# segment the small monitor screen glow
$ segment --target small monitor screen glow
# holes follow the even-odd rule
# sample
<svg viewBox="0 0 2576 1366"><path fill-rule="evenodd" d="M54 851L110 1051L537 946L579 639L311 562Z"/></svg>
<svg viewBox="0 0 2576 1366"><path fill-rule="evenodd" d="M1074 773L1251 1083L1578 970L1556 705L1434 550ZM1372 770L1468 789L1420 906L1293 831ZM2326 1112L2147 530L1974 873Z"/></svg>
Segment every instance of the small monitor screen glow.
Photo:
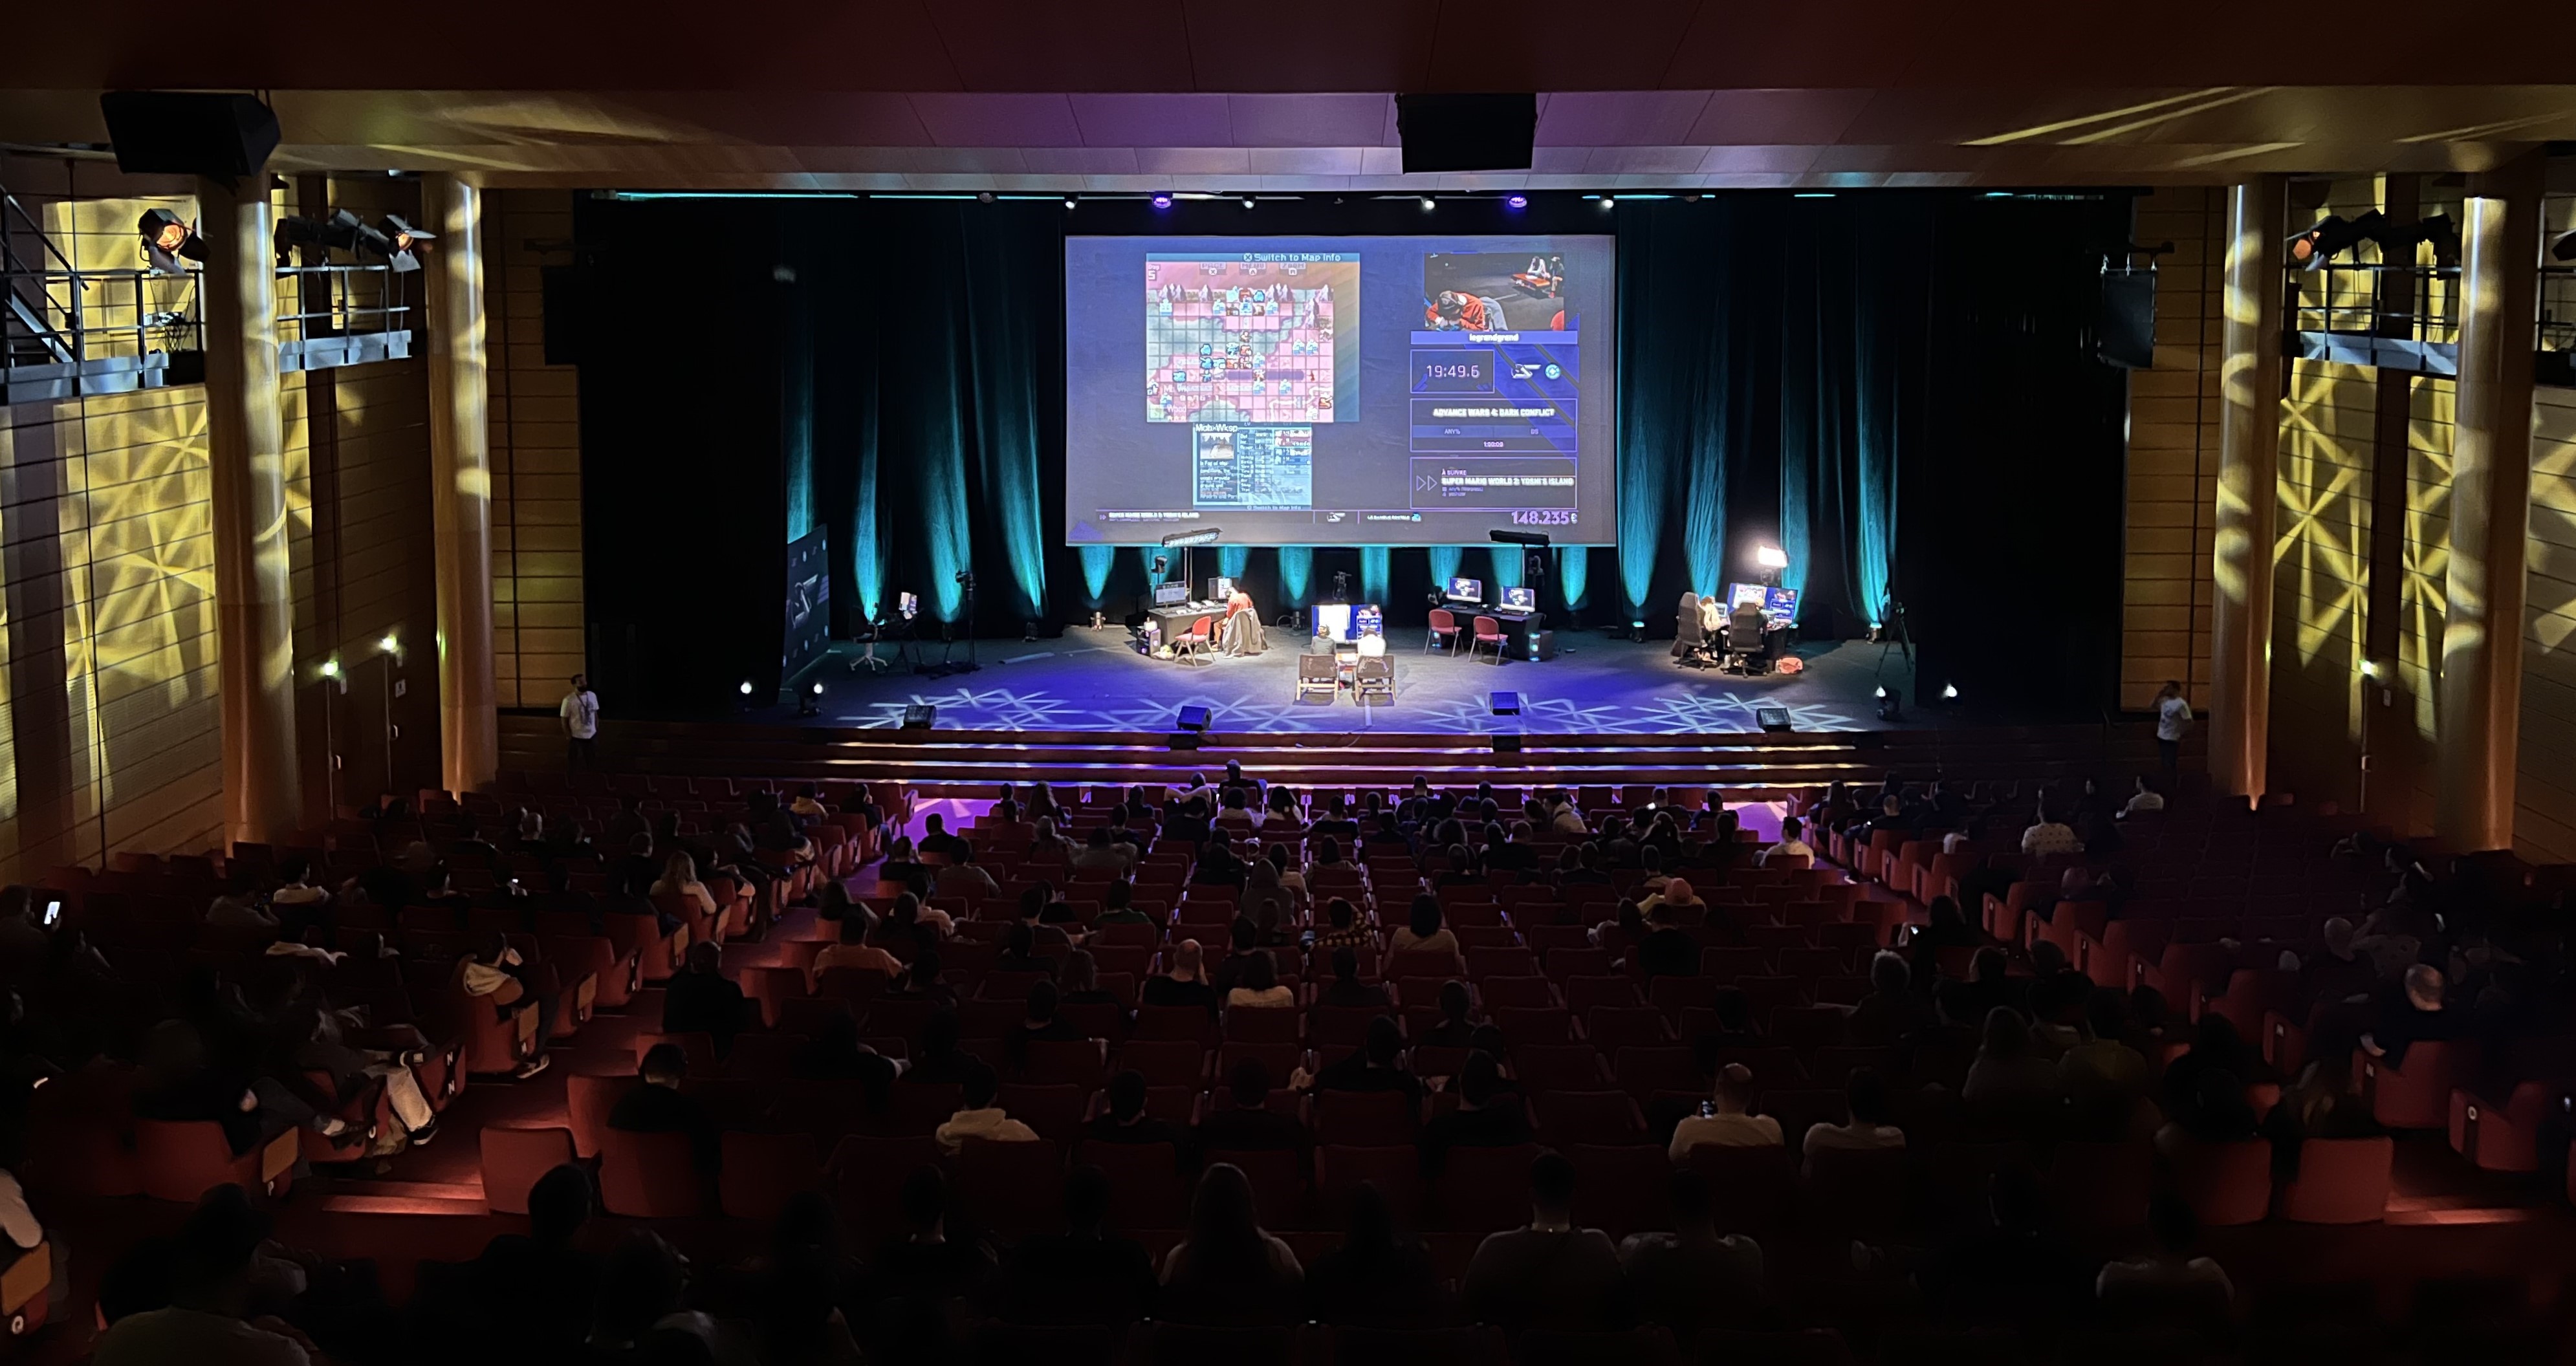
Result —
<svg viewBox="0 0 2576 1366"><path fill-rule="evenodd" d="M900 592L898 605L900 616L909 621L917 616L919 608L919 600L917 594L910 592Z"/></svg>
<svg viewBox="0 0 2576 1366"><path fill-rule="evenodd" d="M1727 600L1730 614L1736 607L1749 603L1758 606L1763 612L1767 622L1773 625L1788 625L1796 620L1800 590L1788 588L1771 587L1757 583L1729 584Z"/></svg>
<svg viewBox="0 0 2576 1366"><path fill-rule="evenodd" d="M1372 635L1381 635L1383 631L1383 616L1381 606L1374 604L1364 604L1356 607L1354 613L1354 638Z"/></svg>
<svg viewBox="0 0 2576 1366"><path fill-rule="evenodd" d="M1208 582L1208 601L1223 601L1232 595L1234 585L1231 577L1219 576L1211 578Z"/></svg>
<svg viewBox="0 0 2576 1366"><path fill-rule="evenodd" d="M1321 604L1314 608L1314 634L1319 637L1337 641L1350 639L1353 607L1346 604Z"/></svg>
<svg viewBox="0 0 2576 1366"><path fill-rule="evenodd" d="M1177 581L1158 584L1153 592L1156 606L1173 606L1185 602L1187 598L1187 584Z"/></svg>
<svg viewBox="0 0 2576 1366"><path fill-rule="evenodd" d="M1467 578L1453 578L1448 581L1446 596L1452 600L1465 601L1481 601L1483 597L1484 587L1481 581Z"/></svg>
<svg viewBox="0 0 2576 1366"><path fill-rule="evenodd" d="M1502 590L1502 606L1507 609L1524 612L1535 610L1536 590L1526 587L1513 587Z"/></svg>

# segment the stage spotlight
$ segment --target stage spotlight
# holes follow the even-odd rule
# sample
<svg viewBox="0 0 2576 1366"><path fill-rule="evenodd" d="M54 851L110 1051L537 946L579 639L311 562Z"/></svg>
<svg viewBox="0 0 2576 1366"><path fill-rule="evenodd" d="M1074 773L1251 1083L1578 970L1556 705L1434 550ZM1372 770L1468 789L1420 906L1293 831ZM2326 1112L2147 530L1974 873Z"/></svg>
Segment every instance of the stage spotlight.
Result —
<svg viewBox="0 0 2576 1366"><path fill-rule="evenodd" d="M800 696L798 714L804 717L811 717L819 714L819 702L823 692L823 684L817 680Z"/></svg>
<svg viewBox="0 0 2576 1366"><path fill-rule="evenodd" d="M2348 220L2339 215L2329 215L2289 240L2287 253L2290 264L2309 270L2317 269L2329 258L2350 250L2364 240L2377 238L2385 226L2385 216L2374 208Z"/></svg>
<svg viewBox="0 0 2576 1366"><path fill-rule="evenodd" d="M1024 633L1023 638L1024 642L1035 642L1038 638L1038 622L1033 619L1024 620Z"/></svg>
<svg viewBox="0 0 2576 1366"><path fill-rule="evenodd" d="M1167 210L1172 206L1173 198L1169 193L1156 193L1151 198L1151 205L1158 210Z"/></svg>
<svg viewBox="0 0 2576 1366"><path fill-rule="evenodd" d="M1956 701L1959 696L1959 692L1954 683L1944 685L1942 696L1944 701Z"/></svg>
<svg viewBox="0 0 2576 1366"><path fill-rule="evenodd" d="M2376 678L2378 674L2377 662L2371 659L2365 658L2359 662L2358 671L2363 677Z"/></svg>
<svg viewBox="0 0 2576 1366"><path fill-rule="evenodd" d="M1077 202L1075 198L1069 196L1063 200L1063 207L1069 211L1076 208Z"/></svg>
<svg viewBox="0 0 2576 1366"><path fill-rule="evenodd" d="M1184 548L1213 543L1222 535L1221 528L1211 526L1167 535L1160 539L1160 545L1165 548Z"/></svg>
<svg viewBox="0 0 2576 1366"><path fill-rule="evenodd" d="M1607 194L1603 194L1597 197L1597 207L1605 211L1613 208L1614 196Z"/></svg>
<svg viewBox="0 0 2576 1366"><path fill-rule="evenodd" d="M1423 212L1433 211L1436 207L1435 200L1428 196L1423 196L1420 201L1420 206Z"/></svg>
<svg viewBox="0 0 2576 1366"><path fill-rule="evenodd" d="M1777 547L1766 545L1756 547L1754 559L1759 567L1773 570L1784 569L1788 563L1785 553Z"/></svg>
<svg viewBox="0 0 2576 1366"><path fill-rule="evenodd" d="M138 222L138 230L151 270L157 273L180 273L184 268L178 263L181 258L203 262L207 256L206 246L193 226L168 209L156 208L143 213Z"/></svg>
<svg viewBox="0 0 2576 1366"><path fill-rule="evenodd" d="M975 198L977 202L987 204L995 202L995 195L990 191L976 192Z"/></svg>
<svg viewBox="0 0 2576 1366"><path fill-rule="evenodd" d="M1255 207L1255 203L1254 198L1248 195L1241 198L1241 205L1244 209L1249 210Z"/></svg>
<svg viewBox="0 0 2576 1366"><path fill-rule="evenodd" d="M1513 194L1506 197L1505 203L1508 208L1515 211L1525 209L1528 203L1527 197L1520 194Z"/></svg>
<svg viewBox="0 0 2576 1366"><path fill-rule="evenodd" d="M383 653L390 654L398 652L399 642L395 635L388 633L378 641L380 649Z"/></svg>
<svg viewBox="0 0 2576 1366"><path fill-rule="evenodd" d="M1880 687L1876 689L1877 715L1880 720L1892 722L1902 720L1901 691Z"/></svg>
<svg viewBox="0 0 2576 1366"><path fill-rule="evenodd" d="M739 684L738 691L741 696L747 698L751 696L754 690L754 685L751 681L746 679Z"/></svg>
<svg viewBox="0 0 2576 1366"><path fill-rule="evenodd" d="M319 667L319 672L323 678L335 678L339 676L340 668L337 659L326 659Z"/></svg>

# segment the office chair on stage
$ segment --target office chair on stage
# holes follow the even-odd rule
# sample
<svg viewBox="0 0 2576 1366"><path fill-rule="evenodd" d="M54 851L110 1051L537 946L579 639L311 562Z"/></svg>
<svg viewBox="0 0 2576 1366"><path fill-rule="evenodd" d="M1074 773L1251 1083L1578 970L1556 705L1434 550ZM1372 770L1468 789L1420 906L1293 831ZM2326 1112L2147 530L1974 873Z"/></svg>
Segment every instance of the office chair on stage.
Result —
<svg viewBox="0 0 2576 1366"><path fill-rule="evenodd" d="M1678 609L1676 638L1670 655L1685 668L1707 668L1710 663L1710 643L1702 621L1701 600L1696 593L1684 592Z"/></svg>
<svg viewBox="0 0 2576 1366"><path fill-rule="evenodd" d="M1767 621L1760 607L1750 602L1739 605L1728 619L1723 632L1727 671L1749 674L1768 671L1762 667L1768 655Z"/></svg>

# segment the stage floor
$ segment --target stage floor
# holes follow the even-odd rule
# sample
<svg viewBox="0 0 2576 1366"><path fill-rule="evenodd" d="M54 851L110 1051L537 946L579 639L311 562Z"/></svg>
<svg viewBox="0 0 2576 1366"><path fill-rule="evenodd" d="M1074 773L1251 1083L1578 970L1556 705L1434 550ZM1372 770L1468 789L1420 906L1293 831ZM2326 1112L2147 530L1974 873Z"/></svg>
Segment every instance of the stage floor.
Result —
<svg viewBox="0 0 2576 1366"><path fill-rule="evenodd" d="M1499 665L1424 654L1420 629L1389 632L1397 686L1394 701L1360 708L1346 693L1330 700L1296 697L1297 649L1272 631L1273 648L1260 657L1216 657L1201 667L1141 656L1124 630L1072 628L1053 642L980 641L978 673L935 677L892 668L881 674L848 672L861 647L840 642L796 684L824 683L820 714L804 724L894 728L908 703L933 703L942 729L1155 731L1171 729L1182 706L1207 706L1218 732L1590 733L1693 734L1754 731L1756 707L1786 707L1799 731L1842 731L1924 727L1933 719L1913 710L1897 723L1876 715L1875 689L1881 685L1914 697L1912 670L1901 651L1864 642L1813 642L1795 648L1804 672L1750 677L1680 667L1669 659L1670 642L1622 642L1598 634L1560 635L1569 645L1552 661L1511 660ZM1520 692L1524 708L1518 717L1491 715L1488 696L1499 689Z"/></svg>

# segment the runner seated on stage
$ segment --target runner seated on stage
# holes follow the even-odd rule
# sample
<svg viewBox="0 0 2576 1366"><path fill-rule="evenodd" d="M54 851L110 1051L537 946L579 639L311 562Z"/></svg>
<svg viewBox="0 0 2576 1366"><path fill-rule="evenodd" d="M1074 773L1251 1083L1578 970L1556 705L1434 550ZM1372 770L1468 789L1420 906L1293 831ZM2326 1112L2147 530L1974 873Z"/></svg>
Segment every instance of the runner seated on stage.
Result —
<svg viewBox="0 0 2576 1366"><path fill-rule="evenodd" d="M1260 654L1266 647L1266 634L1249 594L1238 584L1226 601L1226 615L1218 630L1221 650L1230 654Z"/></svg>

